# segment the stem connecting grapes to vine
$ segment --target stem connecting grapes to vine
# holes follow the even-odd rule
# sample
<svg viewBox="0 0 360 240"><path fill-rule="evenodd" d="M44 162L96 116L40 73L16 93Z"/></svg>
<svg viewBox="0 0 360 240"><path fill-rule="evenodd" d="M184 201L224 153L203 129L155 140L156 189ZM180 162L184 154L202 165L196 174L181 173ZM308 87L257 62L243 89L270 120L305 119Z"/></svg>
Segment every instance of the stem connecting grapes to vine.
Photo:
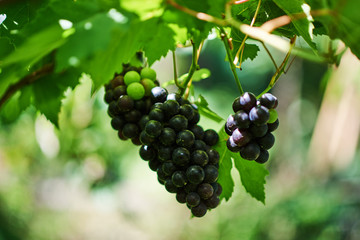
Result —
<svg viewBox="0 0 360 240"><path fill-rule="evenodd" d="M244 92L241 85L240 81L236 72L236 66L234 63L231 51L229 44L229 40L225 31L224 28L221 27L220 30L221 36L224 43L227 54L227 55L231 70L234 76L235 80L236 83L240 93L241 96Z"/></svg>

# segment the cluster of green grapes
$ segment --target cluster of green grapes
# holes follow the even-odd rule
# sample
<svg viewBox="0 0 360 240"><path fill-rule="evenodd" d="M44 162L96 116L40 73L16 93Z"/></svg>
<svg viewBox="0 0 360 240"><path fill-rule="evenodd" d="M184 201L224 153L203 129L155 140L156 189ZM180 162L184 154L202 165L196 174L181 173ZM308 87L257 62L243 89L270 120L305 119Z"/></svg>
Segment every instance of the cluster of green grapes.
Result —
<svg viewBox="0 0 360 240"><path fill-rule="evenodd" d="M196 106L176 93L168 94L167 90L158 86L156 79L156 72L149 68L136 68L126 65L123 72L117 75L106 86L105 101L109 104L108 113L112 119L111 124L114 129L118 131L118 135L121 140L130 139L136 145L142 145L139 152L141 158L149 163L149 168L157 173L158 180L168 192L176 194L177 201L186 204L194 216L201 217L205 215L208 209L216 208L220 202L219 197L222 191L221 185L217 181L220 155L213 147L218 142L219 136L213 129L204 130L199 124L200 116Z"/></svg>
<svg viewBox="0 0 360 240"><path fill-rule="evenodd" d="M124 69L120 74L116 74L114 78L109 83L105 85L105 90L106 90L104 98L105 102L109 104L108 109L108 113L111 118L111 126L118 131L118 135L121 140L125 140L130 139L136 145L141 145L139 135L141 130L140 126L143 119L149 112L152 105L150 97L152 87L160 85L156 79L156 72L150 68L138 68L127 65L124 65Z"/></svg>

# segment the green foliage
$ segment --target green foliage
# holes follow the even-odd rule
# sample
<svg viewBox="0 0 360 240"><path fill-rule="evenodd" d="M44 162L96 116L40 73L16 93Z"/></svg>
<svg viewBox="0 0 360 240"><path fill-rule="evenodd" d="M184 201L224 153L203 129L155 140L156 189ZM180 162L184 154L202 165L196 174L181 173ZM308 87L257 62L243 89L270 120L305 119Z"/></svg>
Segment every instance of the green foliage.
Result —
<svg viewBox="0 0 360 240"><path fill-rule="evenodd" d="M269 173L264 167L264 165L259 164L254 161L249 161L241 158L239 153L234 153L227 150L226 143L228 136L222 128L219 132L219 142L216 146L216 149L221 155L219 171L219 182L223 187L223 192L220 198L224 198L228 201L231 196L234 188L234 182L231 175L231 170L233 165L232 160L234 161L234 166L238 171L240 175L241 182L245 189L251 196L265 204L265 195L264 186L266 182L265 178Z"/></svg>
<svg viewBox="0 0 360 240"><path fill-rule="evenodd" d="M114 73L122 72L122 64L129 63L139 66L143 63L134 57L141 50L150 66L176 47L192 44L197 50L207 38L210 32L224 26L231 30L230 35L233 44L232 55L237 56L241 53L241 61L255 60L260 50L258 32L250 30L245 34L241 24L250 24L257 14L254 26L259 27L271 20L286 15L293 19L290 24L278 26L272 33L260 32L268 38L260 38L263 43L270 43L299 36L308 44L312 52L307 52L305 47L296 46L299 55L313 59L319 55L325 62L338 64L342 55L332 48L328 52L322 52L316 48L312 38L313 33L327 35L332 39L340 39L360 59L360 20L358 16L359 0L296 1L276 0L263 0L257 12L259 1L249 1L231 6L231 16L226 16L225 6L228 1L208 0L201 1L183 0L170 1L156 0L126 0L122 1L108 0L75 1L67 0L49 0L32 3L17 1L7 4L0 9L0 14L6 14L6 18L0 26L0 98L2 103L0 107L0 118L6 122L16 120L23 110L32 105L58 127L58 117L65 91L78 85L78 79L82 73L87 74L93 82L93 93L114 77ZM231 176L232 162L240 174L241 181L248 193L261 202L265 202L264 185L267 172L262 165L246 161L226 149L226 136L221 130L220 135L221 142L216 146L221 155L219 180L224 189L222 197L229 200L234 188L234 182ZM201 94L195 102L198 106L200 114L218 122L224 121L221 116L211 110L205 98ZM206 69L197 68L192 77L194 83L210 76L210 72ZM182 85L189 74L185 74L178 79ZM193 85L189 95L195 96ZM44 66L55 66L44 71ZM244 41L245 37L253 42ZM174 84L174 80L166 84ZM279 49L285 50L281 45Z"/></svg>

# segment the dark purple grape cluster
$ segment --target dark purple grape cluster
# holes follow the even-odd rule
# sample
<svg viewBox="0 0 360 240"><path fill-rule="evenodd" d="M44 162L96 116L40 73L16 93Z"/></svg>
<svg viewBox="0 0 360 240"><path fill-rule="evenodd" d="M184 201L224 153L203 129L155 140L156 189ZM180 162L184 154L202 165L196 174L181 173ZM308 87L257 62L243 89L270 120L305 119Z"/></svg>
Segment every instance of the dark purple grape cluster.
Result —
<svg viewBox="0 0 360 240"><path fill-rule="evenodd" d="M176 194L176 198L178 202L186 204L194 216L201 217L205 215L208 209L216 208L220 202L219 196L222 191L221 185L217 183L219 163L219 154L216 150L212 148L218 141L219 137L217 133L211 129L204 131L202 127L198 125L200 117L197 107L177 94L173 93L169 95L166 89L159 87L155 87L151 91L152 106L145 120L141 122L140 126L141 130L139 138L142 145L139 152L142 159L148 162L150 169L157 172L158 181L163 184L168 192Z"/></svg>
<svg viewBox="0 0 360 240"><path fill-rule="evenodd" d="M140 126L147 120L147 116L152 106L152 102L150 96L150 92L152 87L160 84L156 81L153 82L153 86L149 86L146 82L142 81L139 84L143 86L144 90L149 93L144 95L141 99L135 100L127 94L127 87L124 80L124 76L129 72L136 72L139 76L143 68L139 67L139 68L131 66L126 64L127 65L123 65L123 71L119 74L115 74L114 78L109 83L105 85L105 91L104 99L107 104L109 104L108 109L108 114L111 118L111 124L112 128L118 131L118 137L122 140L126 140L130 139L136 145L142 145L139 138L141 130Z"/></svg>
<svg viewBox="0 0 360 240"><path fill-rule="evenodd" d="M269 154L268 150L274 145L275 139L272 132L278 128L279 122L275 108L277 107L278 101L276 97L269 93L263 94L258 101L253 93L246 92L241 96L236 98L233 103L233 109L235 113L229 116L225 125L225 131L230 136L227 142L228 149L233 152L240 152L241 157L248 160L254 160L259 163L263 163L267 162L269 158Z"/></svg>

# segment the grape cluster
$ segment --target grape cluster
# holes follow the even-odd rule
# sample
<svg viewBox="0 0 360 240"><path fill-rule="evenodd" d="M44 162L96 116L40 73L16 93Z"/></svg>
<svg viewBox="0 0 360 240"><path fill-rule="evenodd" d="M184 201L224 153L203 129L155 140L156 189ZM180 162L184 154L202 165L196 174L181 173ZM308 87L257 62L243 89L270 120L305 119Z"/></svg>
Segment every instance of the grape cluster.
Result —
<svg viewBox="0 0 360 240"><path fill-rule="evenodd" d="M233 152L240 152L241 157L248 160L254 160L259 163L264 163L268 161L269 157L268 150L274 145L275 139L272 132L278 128L279 122L275 108L277 107L278 101L276 97L269 93L264 93L258 101L253 93L246 92L241 96L236 98L233 103L233 109L235 113L229 116L225 125L225 131L230 136L227 142L228 149Z"/></svg>
<svg viewBox="0 0 360 240"><path fill-rule="evenodd" d="M219 196L222 191L221 185L217 183L219 162L219 153L211 147L218 143L219 136L213 129L205 130L197 124L199 122L200 116L196 107L176 93L168 94L166 89L160 87L156 87L151 90L151 99L153 104L149 113L146 117L146 121L141 121L140 126L141 130L139 139L142 144L139 152L142 159L148 162L150 169L157 172L158 181L165 186L166 190L171 193L175 193L177 201L186 204L194 216L201 217L205 215L208 209L216 208L220 201Z"/></svg>
<svg viewBox="0 0 360 240"><path fill-rule="evenodd" d="M156 80L156 72L149 68L138 68L124 64L123 71L119 74L115 74L114 78L109 83L105 85L105 90L106 90L104 98L105 102L109 104L108 109L108 113L111 118L111 126L118 131L118 135L121 140L125 140L130 139L136 145L141 145L139 137L141 130L140 126L147 119L146 117L150 110L152 105L152 102L150 97L151 89L159 84Z"/></svg>

